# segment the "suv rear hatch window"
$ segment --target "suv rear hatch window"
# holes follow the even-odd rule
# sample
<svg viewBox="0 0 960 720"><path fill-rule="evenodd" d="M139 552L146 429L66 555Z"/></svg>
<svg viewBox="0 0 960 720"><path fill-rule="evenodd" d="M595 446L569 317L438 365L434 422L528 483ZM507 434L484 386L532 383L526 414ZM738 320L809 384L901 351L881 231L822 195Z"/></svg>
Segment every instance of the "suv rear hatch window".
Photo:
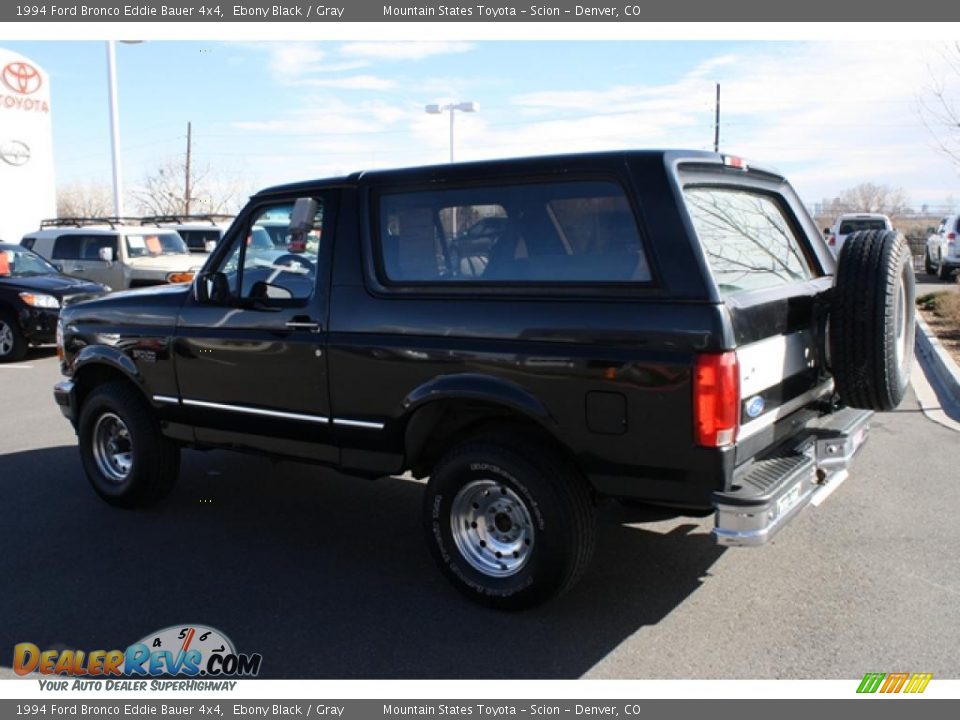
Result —
<svg viewBox="0 0 960 720"><path fill-rule="evenodd" d="M684 188L686 204L707 260L721 295L775 287L808 280L815 276L798 237L779 202L768 194L738 187L694 187Z"/></svg>

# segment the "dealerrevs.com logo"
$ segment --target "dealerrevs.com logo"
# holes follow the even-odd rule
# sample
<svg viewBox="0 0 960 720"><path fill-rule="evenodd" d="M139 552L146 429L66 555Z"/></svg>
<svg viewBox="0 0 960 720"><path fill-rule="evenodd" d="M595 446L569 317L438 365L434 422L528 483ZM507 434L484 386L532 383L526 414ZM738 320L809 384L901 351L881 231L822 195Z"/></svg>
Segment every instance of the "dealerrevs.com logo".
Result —
<svg viewBox="0 0 960 720"><path fill-rule="evenodd" d="M36 644L25 642L14 646L13 670L19 675L36 673L77 678L106 679L110 686L105 689L130 689L111 679L174 676L192 678L253 677L259 674L262 656L256 653L250 654L238 653L229 637L214 628L193 624L168 627L147 636L123 650L89 650L55 649L41 650ZM63 680L49 689L76 689ZM101 689L81 686L77 689Z"/></svg>

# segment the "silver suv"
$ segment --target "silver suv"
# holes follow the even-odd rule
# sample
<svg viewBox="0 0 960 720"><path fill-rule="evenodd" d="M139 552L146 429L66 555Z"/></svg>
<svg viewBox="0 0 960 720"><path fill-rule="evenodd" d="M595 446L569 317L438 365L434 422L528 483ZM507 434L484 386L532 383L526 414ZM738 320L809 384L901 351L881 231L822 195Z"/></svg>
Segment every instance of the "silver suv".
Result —
<svg viewBox="0 0 960 720"><path fill-rule="evenodd" d="M172 229L140 226L133 221L114 218L60 218L42 221L40 230L25 235L20 244L50 261L65 274L96 282L114 289L123 289L174 283L190 282L204 262L191 254L180 235Z"/></svg>
<svg viewBox="0 0 960 720"><path fill-rule="evenodd" d="M928 273L938 275L941 280L949 280L954 272L960 268L960 215L952 215L944 218L935 232L929 236L926 244L925 263L925 268Z"/></svg>

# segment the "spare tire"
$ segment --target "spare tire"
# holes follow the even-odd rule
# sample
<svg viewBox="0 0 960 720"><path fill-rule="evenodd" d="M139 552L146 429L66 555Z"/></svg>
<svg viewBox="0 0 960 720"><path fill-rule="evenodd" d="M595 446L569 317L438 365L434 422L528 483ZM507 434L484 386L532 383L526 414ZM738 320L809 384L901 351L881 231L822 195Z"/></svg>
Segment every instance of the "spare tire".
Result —
<svg viewBox="0 0 960 720"><path fill-rule="evenodd" d="M829 341L830 361L836 389L842 401L850 407L877 410L891 410L900 403L907 387L912 366L915 325L915 284L911 255L903 236L893 231L874 230L853 233L846 240L839 255L831 305Z"/></svg>

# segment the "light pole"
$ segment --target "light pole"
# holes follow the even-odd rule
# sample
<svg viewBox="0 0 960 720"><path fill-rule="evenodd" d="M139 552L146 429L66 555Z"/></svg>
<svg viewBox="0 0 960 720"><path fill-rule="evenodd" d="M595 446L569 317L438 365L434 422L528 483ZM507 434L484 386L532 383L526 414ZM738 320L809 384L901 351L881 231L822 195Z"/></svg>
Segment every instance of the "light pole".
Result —
<svg viewBox="0 0 960 720"><path fill-rule="evenodd" d="M479 104L473 101L468 102L450 103L445 105L431 104L425 106L426 113L431 114L441 114L444 112L450 112L450 130L449 151L450 163L454 162L454 120L456 111L467 112L477 112L479 109Z"/></svg>
<svg viewBox="0 0 960 720"><path fill-rule="evenodd" d="M111 136L112 171L113 181L113 198L114 216L123 217L122 174L120 158L119 135L119 125L117 89L115 41L109 39L106 43L108 78L108 89ZM120 41L129 44L135 44L142 41Z"/></svg>
<svg viewBox="0 0 960 720"><path fill-rule="evenodd" d="M449 112L450 119L449 140L449 162L453 164L454 160L455 137L454 132L456 111L467 112L477 112L479 109L479 103L471 101L466 102L452 103L442 105L438 104L430 104L425 106L426 113L431 114L441 114L444 112ZM451 237L455 237L457 233L457 210L454 206L451 210Z"/></svg>

